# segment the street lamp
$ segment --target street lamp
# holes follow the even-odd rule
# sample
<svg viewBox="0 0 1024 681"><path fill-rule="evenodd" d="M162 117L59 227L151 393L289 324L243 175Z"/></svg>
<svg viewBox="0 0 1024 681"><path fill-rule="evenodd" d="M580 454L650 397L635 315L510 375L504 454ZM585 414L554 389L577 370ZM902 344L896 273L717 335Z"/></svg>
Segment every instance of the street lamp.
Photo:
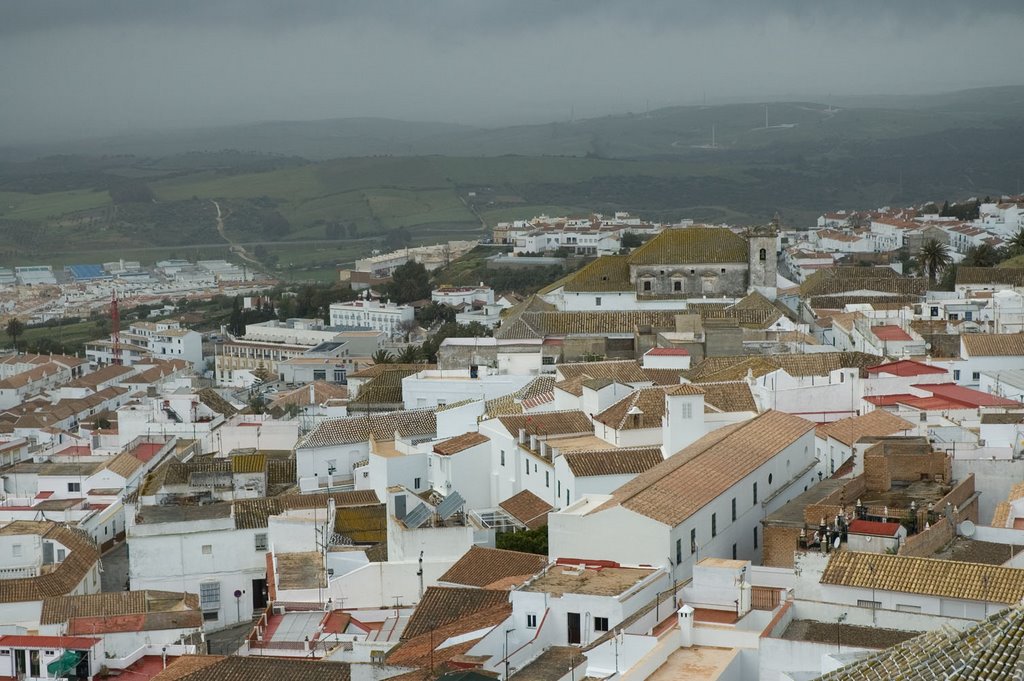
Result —
<svg viewBox="0 0 1024 681"><path fill-rule="evenodd" d="M841 623L847 619L847 613L843 613L837 617L837 653L841 651Z"/></svg>
<svg viewBox="0 0 1024 681"><path fill-rule="evenodd" d="M509 667L508 644L508 635L516 630L514 629L505 629L504 632L504 652L505 680L509 679Z"/></svg>

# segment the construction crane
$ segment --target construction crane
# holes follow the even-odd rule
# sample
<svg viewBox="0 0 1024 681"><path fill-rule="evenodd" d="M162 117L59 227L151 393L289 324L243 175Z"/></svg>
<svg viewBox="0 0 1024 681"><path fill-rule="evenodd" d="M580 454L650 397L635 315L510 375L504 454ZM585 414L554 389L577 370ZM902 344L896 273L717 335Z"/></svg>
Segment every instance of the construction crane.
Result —
<svg viewBox="0 0 1024 681"><path fill-rule="evenodd" d="M112 352L112 364L117 365L122 365L122 352L120 336L120 318L117 293L115 289L112 294L111 304Z"/></svg>

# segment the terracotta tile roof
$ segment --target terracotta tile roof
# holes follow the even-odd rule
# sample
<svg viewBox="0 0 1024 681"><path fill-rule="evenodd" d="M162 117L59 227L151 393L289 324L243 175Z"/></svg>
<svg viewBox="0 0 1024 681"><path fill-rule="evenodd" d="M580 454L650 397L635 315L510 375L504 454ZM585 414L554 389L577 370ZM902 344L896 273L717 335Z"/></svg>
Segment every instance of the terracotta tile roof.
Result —
<svg viewBox="0 0 1024 681"><path fill-rule="evenodd" d="M468 652L489 630L507 620L513 610L508 602L493 605L428 631L413 638L405 639L388 653L386 660L388 665L403 667L431 667L436 670L446 670L451 660ZM479 635L458 643L440 648L441 644L453 637L479 631ZM476 589L459 590L503 595L507 597L507 592Z"/></svg>
<svg viewBox="0 0 1024 681"><path fill-rule="evenodd" d="M508 605L510 595L504 591L489 590L474 588L430 586L425 591L401 636L402 641L413 639L434 629L453 623L477 613L499 606ZM437 640L438 645L443 642L442 638Z"/></svg>
<svg viewBox="0 0 1024 681"><path fill-rule="evenodd" d="M555 376L545 375L547 376L539 376L533 379L515 393L516 398L521 401L529 400L552 392L555 384Z"/></svg>
<svg viewBox="0 0 1024 681"><path fill-rule="evenodd" d="M275 398L270 405L270 409L284 409L291 405L303 407L313 404L320 404L332 399L348 399L348 386L328 383L324 381L316 381L312 383L282 394ZM312 402L310 396L310 389L311 385L313 389Z"/></svg>
<svg viewBox="0 0 1024 681"><path fill-rule="evenodd" d="M359 371L347 374L347 378L365 378L369 379L376 378L389 372L398 371L412 371L413 373L432 369L436 369L436 364L414 364L392 363L383 363L381 364L375 364Z"/></svg>
<svg viewBox="0 0 1024 681"><path fill-rule="evenodd" d="M129 452L123 452L112 459L107 463L105 467L112 472L126 479L128 479L135 473L145 465L145 464Z"/></svg>
<svg viewBox="0 0 1024 681"><path fill-rule="evenodd" d="M322 422L299 442L296 448L323 447L369 441L371 436L378 441L394 440L396 432L407 433L412 436L423 435L430 435L436 432L436 413L432 410L406 410L360 416L353 416L327 420Z"/></svg>
<svg viewBox="0 0 1024 681"><path fill-rule="evenodd" d="M386 405L399 404L403 403L402 380L406 377L411 376L424 370L425 365L420 365L419 368L393 368L383 372L368 381L360 387L356 397L351 400L351 405ZM391 367L400 367L409 365L380 365Z"/></svg>
<svg viewBox="0 0 1024 681"><path fill-rule="evenodd" d="M628 256L614 255L606 255L598 258L572 274L565 280L563 287L565 291L574 292L631 291L635 288L629 279L629 267Z"/></svg>
<svg viewBox="0 0 1024 681"><path fill-rule="evenodd" d="M67 557L50 572L33 578L0 579L0 603L8 603L28 601L41 601L46 598L65 595L77 588L99 559L100 553L98 546L85 532L72 527L50 522L20 520L9 523L0 529L0 535L11 536L32 534L58 542L69 550Z"/></svg>
<svg viewBox="0 0 1024 681"><path fill-rule="evenodd" d="M813 296L808 299L811 309L844 309L845 305L858 304L871 304L874 309L890 309L894 307L904 307L920 300L920 296L914 295L892 295L886 296L880 295L865 294L861 295L841 295Z"/></svg>
<svg viewBox="0 0 1024 681"><path fill-rule="evenodd" d="M15 389L25 387L31 383L45 379L62 371L67 371L67 368L55 363L46 363L13 375L6 379L0 381L0 389Z"/></svg>
<svg viewBox="0 0 1024 681"><path fill-rule="evenodd" d="M878 365L879 356L860 352L824 352L822 353L775 354L767 356L731 356L709 357L682 373L687 379L697 383L714 378L726 380L715 376L720 372L752 359L768 363L784 370L792 376L826 376L832 371L843 368L859 368L862 377L866 376L866 369Z"/></svg>
<svg viewBox="0 0 1024 681"><path fill-rule="evenodd" d="M186 656L179 659L155 676L152 681L351 681L350 664L339 662L316 661L300 658L277 658L265 656L235 656L215 658L204 656ZM175 669L183 661L185 669Z"/></svg>
<svg viewBox="0 0 1024 681"><path fill-rule="evenodd" d="M528 434L537 434L546 436L591 433L593 432L593 425L585 413L579 410L568 410L504 416L497 418L511 435L518 437L519 429L525 429Z"/></svg>
<svg viewBox="0 0 1024 681"><path fill-rule="evenodd" d="M509 415L522 414L524 410L522 403L516 399L514 392L506 395L485 401L485 413L488 418L492 418Z"/></svg>
<svg viewBox="0 0 1024 681"><path fill-rule="evenodd" d="M509 579L521 577L523 581L542 571L547 564L547 558L542 555L506 550L474 546L437 580L442 582L482 588L500 582L505 586Z"/></svg>
<svg viewBox="0 0 1024 681"><path fill-rule="evenodd" d="M661 385L666 386L680 384L681 369L661 369L643 368L642 371L654 385Z"/></svg>
<svg viewBox="0 0 1024 681"><path fill-rule="evenodd" d="M699 387L704 393L705 406L721 412L758 412L758 408L750 387L745 381L708 382L700 382Z"/></svg>
<svg viewBox="0 0 1024 681"><path fill-rule="evenodd" d="M265 454L253 452L255 453L235 454L230 457L230 469L233 474L260 473L265 472L266 468L267 458Z"/></svg>
<svg viewBox="0 0 1024 681"><path fill-rule="evenodd" d="M237 414L238 410L212 388L203 388L197 392L197 396L203 404L214 411L227 417Z"/></svg>
<svg viewBox="0 0 1024 681"><path fill-rule="evenodd" d="M870 655L818 678L822 681L888 681L892 679L913 679L923 681L967 681L973 679L992 681L1015 680L1024 678L1024 608L1016 605L999 612L961 631L950 627L938 628Z"/></svg>
<svg viewBox="0 0 1024 681"><path fill-rule="evenodd" d="M801 299L815 296L841 294L851 291L875 291L887 293L921 295L927 290L927 279L904 277L890 268L884 267L831 267L818 270L809 276L800 285Z"/></svg>
<svg viewBox="0 0 1024 681"><path fill-rule="evenodd" d="M962 334L961 338L963 345L968 355L972 357L987 356L1024 356L1024 333L1014 334Z"/></svg>
<svg viewBox="0 0 1024 681"><path fill-rule="evenodd" d="M595 420L617 430L660 428L665 412L665 402L666 388L657 386L655 387L638 389L595 416ZM668 390L682 390L686 394L702 394L700 390L691 385L678 385Z"/></svg>
<svg viewBox="0 0 1024 681"><path fill-rule="evenodd" d="M274 497L236 500L234 504L234 520L236 529L251 529L266 528L270 515L278 515L289 509L300 509L327 508L327 498L333 499L337 507L377 505L381 503L373 490L352 490L339 492L308 494L291 494Z"/></svg>
<svg viewBox="0 0 1024 681"><path fill-rule="evenodd" d="M1018 287L1024 286L1024 268L982 267L971 267L959 266L956 270L956 285L1008 285Z"/></svg>
<svg viewBox="0 0 1024 681"><path fill-rule="evenodd" d="M625 449L612 449L600 451L580 451L564 453L566 463L575 477L583 477L613 475L630 475L642 473L664 461L660 448L653 447L649 448Z"/></svg>
<svg viewBox="0 0 1024 681"><path fill-rule="evenodd" d="M884 437L916 428L913 424L883 409L877 409L860 416L849 417L820 426L817 430L824 437L831 437L848 446L852 446L856 442L863 437Z"/></svg>
<svg viewBox="0 0 1024 681"><path fill-rule="evenodd" d="M814 424L802 418L773 410L747 421L717 429L617 489L606 506L619 505L671 527L677 526L785 448L813 429Z"/></svg>
<svg viewBox="0 0 1024 681"><path fill-rule="evenodd" d="M153 590L139 590L102 593L83 595L67 595L43 599L40 621L42 625L66 623L77 618L108 617L154 613L181 610L197 610L199 606L198 595L188 593Z"/></svg>
<svg viewBox="0 0 1024 681"><path fill-rule="evenodd" d="M650 382L651 378L636 360L615 360L611 361L583 362L556 365L556 372L565 380L581 377L592 378L607 378L617 382L629 384Z"/></svg>
<svg viewBox="0 0 1024 681"><path fill-rule="evenodd" d="M725 365L721 363L712 363L706 366L702 363L683 373L691 380L697 383L713 382L717 383L743 381L749 376L756 378L778 371L780 367L769 359L757 356L742 359L731 365Z"/></svg>
<svg viewBox="0 0 1024 681"><path fill-rule="evenodd" d="M661 330L675 329L675 321L676 311L660 310L630 310L632 311L574 312L524 312L518 316L510 317L496 330L495 337L501 339L522 339L580 335L632 334L638 326L648 326Z"/></svg>
<svg viewBox="0 0 1024 681"><path fill-rule="evenodd" d="M833 553L821 578L821 583L842 586L879 589L898 592L995 603L1019 603L1024 596L1024 569L974 563L885 554L838 551Z"/></svg>
<svg viewBox="0 0 1024 681"><path fill-rule="evenodd" d="M66 387L79 387L94 388L102 383L114 380L137 373L137 369L128 366L112 365L104 367L66 384Z"/></svg>
<svg viewBox="0 0 1024 681"><path fill-rule="evenodd" d="M357 506L342 506L336 507L335 516L335 532L349 538L356 544L376 544L382 542L386 544L387 534L387 522L386 507L383 503Z"/></svg>
<svg viewBox="0 0 1024 681"><path fill-rule="evenodd" d="M469 432L462 435L454 437L438 443L434 445L433 450L435 453L443 455L452 455L470 448L490 441L490 438L477 432Z"/></svg>
<svg viewBox="0 0 1024 681"><path fill-rule="evenodd" d="M524 490L501 502L499 506L517 520L529 529L535 529L547 525L547 515L555 508L528 490Z"/></svg>
<svg viewBox="0 0 1024 681"><path fill-rule="evenodd" d="M628 255L629 265L729 263L748 263L748 244L744 238L725 228L705 227L694 227L666 229Z"/></svg>

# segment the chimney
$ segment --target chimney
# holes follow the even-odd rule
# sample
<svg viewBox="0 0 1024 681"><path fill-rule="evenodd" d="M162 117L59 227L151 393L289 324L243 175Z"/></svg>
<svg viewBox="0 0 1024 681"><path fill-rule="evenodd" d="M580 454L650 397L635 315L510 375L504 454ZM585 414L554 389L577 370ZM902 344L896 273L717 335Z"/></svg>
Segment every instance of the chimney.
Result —
<svg viewBox="0 0 1024 681"><path fill-rule="evenodd" d="M526 443L526 432L525 428L519 428L518 441L521 445Z"/></svg>
<svg viewBox="0 0 1024 681"><path fill-rule="evenodd" d="M688 384L683 384L677 388L666 391L665 414L662 427L662 447L665 458L673 456L705 434L704 395L700 392L695 390Z"/></svg>
<svg viewBox="0 0 1024 681"><path fill-rule="evenodd" d="M535 434L530 434L530 441L529 448L535 452L538 448L538 443L539 437Z"/></svg>

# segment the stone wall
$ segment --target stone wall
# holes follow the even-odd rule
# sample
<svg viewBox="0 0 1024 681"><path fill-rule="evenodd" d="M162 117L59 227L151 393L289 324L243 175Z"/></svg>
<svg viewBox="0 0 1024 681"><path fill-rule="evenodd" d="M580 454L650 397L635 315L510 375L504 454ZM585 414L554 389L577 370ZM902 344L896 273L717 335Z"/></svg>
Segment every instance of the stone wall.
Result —
<svg viewBox="0 0 1024 681"><path fill-rule="evenodd" d="M710 264L675 265L630 265L630 277L638 296L661 296L685 298L700 297L704 295L718 297L741 297L746 294L748 282L748 263L716 263ZM645 282L650 282L650 288L645 290Z"/></svg>
<svg viewBox="0 0 1024 681"><path fill-rule="evenodd" d="M954 535L952 526L944 517L926 530L908 538L898 551L898 555L921 557L929 557L952 541Z"/></svg>

